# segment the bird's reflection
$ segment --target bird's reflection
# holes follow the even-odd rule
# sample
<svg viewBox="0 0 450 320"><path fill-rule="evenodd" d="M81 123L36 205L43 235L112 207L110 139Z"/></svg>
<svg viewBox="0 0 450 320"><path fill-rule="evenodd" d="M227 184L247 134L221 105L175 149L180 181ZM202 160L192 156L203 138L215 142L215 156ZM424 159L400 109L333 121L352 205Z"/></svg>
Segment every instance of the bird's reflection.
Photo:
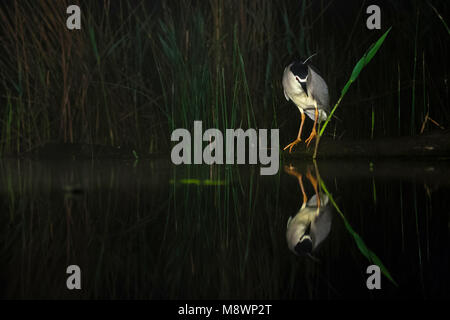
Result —
<svg viewBox="0 0 450 320"><path fill-rule="evenodd" d="M290 165L284 167L285 172L297 178L299 183L303 198L301 207L295 216L289 218L287 225L286 236L289 249L297 255L306 255L310 256L327 237L330 232L332 220L331 208L327 194L319 193L318 187L319 175L317 167L315 165L315 176L312 175L310 166L306 170L306 177L313 187L315 194L308 200L303 182L303 174L295 167Z"/></svg>

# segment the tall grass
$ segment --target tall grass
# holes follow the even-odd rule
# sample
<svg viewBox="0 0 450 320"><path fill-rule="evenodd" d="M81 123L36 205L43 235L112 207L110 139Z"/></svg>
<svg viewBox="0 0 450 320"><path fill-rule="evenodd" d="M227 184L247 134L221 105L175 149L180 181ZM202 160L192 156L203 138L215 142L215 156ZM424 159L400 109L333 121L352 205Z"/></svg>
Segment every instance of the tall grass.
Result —
<svg viewBox="0 0 450 320"><path fill-rule="evenodd" d="M353 66L355 57L370 40L367 29L359 30L358 25L364 25L363 7L349 7L345 13L355 18L352 23L341 13L342 7L337 2L291 1L277 5L271 1L250 2L213 0L206 2L187 0L176 3L160 3L117 1L30 1L7 0L0 7L0 17L2 54L0 58L0 99L5 107L0 114L1 131L0 154L16 154L30 150L48 142L75 142L131 146L140 152L167 151L170 147L170 132L177 127L190 128L194 120L203 120L205 127L231 128L236 127L281 128L281 143L289 141L298 124L296 109L284 100L280 80L284 67L295 58L316 53L313 63L322 70L333 99ZM430 99L430 116L445 127L450 118L443 93L447 76L447 29L443 28L439 13L448 6L445 2L432 7L416 1L411 9L387 7L389 13L396 17L394 28L396 39L374 64L351 93L348 102L351 106L339 110L338 115L344 121L334 126L338 136L363 138L371 135L370 122L351 120L370 113L368 105L375 105L374 116L379 120L373 129L376 136L388 135L398 131L396 99L402 97L402 118L417 119L423 112L422 107L411 102L420 101L423 91L405 95L417 80L414 76L411 38L415 39L414 46L424 54L427 72L433 75L433 82L427 81L423 84ZM80 4L82 15L82 30L70 31L65 28L66 8L70 4ZM431 21L430 27L416 30L417 22L411 12L421 12L418 22ZM395 77L385 77L398 70L404 80L395 95L394 88L398 86ZM414 132L412 128L418 125L414 122L402 127L402 134ZM442 60L438 69L429 62Z"/></svg>
<svg viewBox="0 0 450 320"><path fill-rule="evenodd" d="M415 25L414 50L413 70L412 87L411 109L411 124L410 126L411 134L412 136L415 132L415 120L416 98L416 76L417 54L417 47L418 37L419 15L419 11L417 11L416 26Z"/></svg>
<svg viewBox="0 0 450 320"><path fill-rule="evenodd" d="M401 78L400 69L400 65L398 62L397 66L398 80L397 90L398 104L398 133L400 136L401 130Z"/></svg>
<svg viewBox="0 0 450 320"><path fill-rule="evenodd" d="M379 49L383 43L391 28L389 28L382 36L378 41L373 44L366 53L356 64L353 70L349 79L344 86L341 92L341 94L338 100L331 111L323 126L319 131L319 135L322 136L326 128L334 113L340 104L343 98L347 92L353 82L355 82L363 68L369 63L376 54Z"/></svg>
<svg viewBox="0 0 450 320"><path fill-rule="evenodd" d="M355 82L363 68L371 61L378 51L391 29L390 27L377 41L373 43L366 53L364 55L356 64L352 72L350 77L344 86L341 92L339 99L331 110L322 128L319 127L319 134L316 139L315 148L313 155L313 159L315 159L317 155L318 146L320 141L320 137L322 136L328 124L347 92L353 82ZM372 107L371 137L373 140L374 124L375 114Z"/></svg>

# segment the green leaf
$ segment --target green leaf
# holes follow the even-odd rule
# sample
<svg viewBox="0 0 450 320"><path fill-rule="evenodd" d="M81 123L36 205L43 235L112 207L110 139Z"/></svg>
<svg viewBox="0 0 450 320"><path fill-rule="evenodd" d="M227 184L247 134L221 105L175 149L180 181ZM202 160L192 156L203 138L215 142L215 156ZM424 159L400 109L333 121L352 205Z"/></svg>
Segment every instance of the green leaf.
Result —
<svg viewBox="0 0 450 320"><path fill-rule="evenodd" d="M345 95L349 88L351 84L351 81L348 81L344 87L341 92L341 97L343 97Z"/></svg>
<svg viewBox="0 0 450 320"><path fill-rule="evenodd" d="M428 2L430 1L427 1L428 5L431 7L443 24L447 31L450 36L450 30L447 24L443 18L439 13L435 7Z"/></svg>
<svg viewBox="0 0 450 320"><path fill-rule="evenodd" d="M89 32L91 43L93 47L94 53L98 64L100 64L100 57L96 41L95 37L95 33L93 28L91 26L89 29Z"/></svg>
<svg viewBox="0 0 450 320"><path fill-rule="evenodd" d="M355 66L353 70L349 81L352 82L353 82L356 80L364 66L365 66L365 56L363 56L358 62Z"/></svg>
<svg viewBox="0 0 450 320"><path fill-rule="evenodd" d="M226 181L224 180L216 180L208 179L202 180L193 178L189 178L187 179L181 179L177 181L176 181L172 179L168 182L171 184L175 184L190 185L194 185L201 186L199 185L210 186L221 186L226 185Z"/></svg>
<svg viewBox="0 0 450 320"><path fill-rule="evenodd" d="M347 230L353 238L359 250L369 261L369 262L378 266L383 274L396 286L398 285L393 278L386 267L384 265L375 253L368 248L361 237L354 230L340 209L337 205L332 196L328 191L323 181L320 180L321 187L327 195L329 199L337 211L340 215L344 222L344 224Z"/></svg>
<svg viewBox="0 0 450 320"><path fill-rule="evenodd" d="M377 52L381 46L390 31L392 27L390 27L375 43L370 46L366 54L358 61L353 70L349 80L347 82L341 92L341 94L337 102L332 109L320 131L319 135L322 136L329 122L335 111L339 105L342 99L348 90L350 86L357 78L364 67L370 62Z"/></svg>
<svg viewBox="0 0 450 320"><path fill-rule="evenodd" d="M375 55L379 49L390 31L392 27L390 27L375 44L371 47L366 55L365 62L365 64L368 64L372 59Z"/></svg>

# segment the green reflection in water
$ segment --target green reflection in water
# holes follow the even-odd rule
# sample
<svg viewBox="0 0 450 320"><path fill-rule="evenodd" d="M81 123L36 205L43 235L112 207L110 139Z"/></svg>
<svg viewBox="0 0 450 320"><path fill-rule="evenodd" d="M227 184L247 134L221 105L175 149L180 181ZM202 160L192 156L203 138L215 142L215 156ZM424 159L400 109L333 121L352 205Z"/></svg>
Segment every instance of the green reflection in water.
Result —
<svg viewBox="0 0 450 320"><path fill-rule="evenodd" d="M170 179L169 182L171 184L193 185L197 185L198 186L202 185L211 186L223 186L227 184L225 180L200 179L190 178L188 179L181 179L177 181L173 179Z"/></svg>
<svg viewBox="0 0 450 320"><path fill-rule="evenodd" d="M328 196L331 202L344 221L345 226L348 231L354 239L360 252L372 263L380 267L383 274L396 286L399 286L392 277L388 270L381 261L375 253L368 248L362 238L357 234L349 223L344 215L334 200L332 196L327 189L326 186L322 180L320 180L321 187L325 192Z"/></svg>

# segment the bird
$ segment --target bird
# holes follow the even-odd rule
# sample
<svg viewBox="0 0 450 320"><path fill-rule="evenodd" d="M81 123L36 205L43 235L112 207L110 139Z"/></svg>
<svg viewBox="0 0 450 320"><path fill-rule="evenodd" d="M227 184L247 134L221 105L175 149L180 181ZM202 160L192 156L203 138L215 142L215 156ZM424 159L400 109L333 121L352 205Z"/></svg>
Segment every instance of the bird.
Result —
<svg viewBox="0 0 450 320"><path fill-rule="evenodd" d="M313 195L308 202L304 203L300 209L294 217L288 217L286 236L289 249L297 255L307 255L312 253L322 241L326 239L331 229L332 216L327 195L321 193L319 202L317 196ZM322 203L322 207L318 207L318 202Z"/></svg>
<svg viewBox="0 0 450 320"><path fill-rule="evenodd" d="M283 89L286 100L291 100L298 108L301 114L301 122L297 138L292 142L286 146L283 150L289 149L290 154L294 146L301 142L301 135L305 118L305 112L314 122L314 124L309 137L305 141L308 147L311 141L317 136L316 127L317 123L327 119L329 112L329 93L327 84L318 71L313 65L307 62L312 56L305 60L297 60L288 65L284 70L282 81Z"/></svg>
<svg viewBox="0 0 450 320"><path fill-rule="evenodd" d="M331 230L332 218L331 209L328 196L324 194L319 194L317 188L317 181L308 170L306 177L312 184L316 193L308 201L304 188L302 180L302 174L291 166L285 166L285 172L298 178L303 197L303 202L301 207L295 216L289 218L287 223L286 236L288 247L295 254L301 256L308 256L312 258L311 254L327 237Z"/></svg>

